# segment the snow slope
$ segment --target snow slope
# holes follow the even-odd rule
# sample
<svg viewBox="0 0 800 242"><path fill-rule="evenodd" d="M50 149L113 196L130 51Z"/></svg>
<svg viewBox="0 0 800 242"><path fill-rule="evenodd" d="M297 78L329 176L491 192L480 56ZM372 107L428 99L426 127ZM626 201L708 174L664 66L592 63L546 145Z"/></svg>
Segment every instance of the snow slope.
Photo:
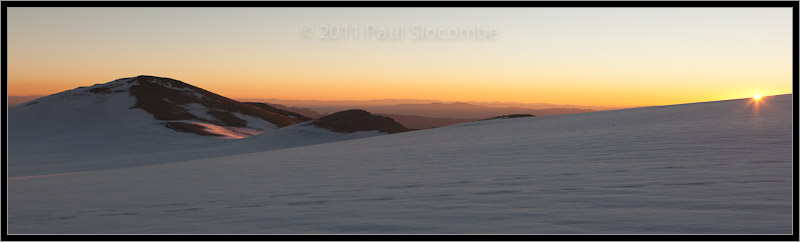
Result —
<svg viewBox="0 0 800 242"><path fill-rule="evenodd" d="M245 138L245 135L205 123L197 123L225 135L223 139L203 138L192 134L175 132L161 127L149 129L128 129L126 133L115 134L109 131L114 129L91 128L85 130L94 132L78 135L48 136L42 135L47 138L27 141L11 138L9 144L9 177L33 176L73 172L121 168L184 161L197 159L271 150L382 135L386 133L375 131L356 132L347 134L338 133L312 126L306 122ZM226 137L235 137L232 141Z"/></svg>
<svg viewBox="0 0 800 242"><path fill-rule="evenodd" d="M8 180L8 233L399 233L559 233L710 234L792 233L792 95L766 97L758 106L746 99L543 117L479 121L440 128L239 155L156 165L45 176L15 177Z"/></svg>
<svg viewBox="0 0 800 242"><path fill-rule="evenodd" d="M324 129L297 124L281 128L261 118L237 112L227 112L246 123L243 127L225 126L211 112L226 112L204 104L211 103L224 107L240 105L234 101L173 79L146 76L119 79L111 82L73 89L40 98L29 103L8 109L9 127L8 144L9 176L25 176L138 166L252 152L342 140L384 134L377 132L361 132L350 134L339 134ZM164 102L153 106L170 107L187 112L185 117L195 117L195 119L177 120L158 120L155 115L137 106L137 96L132 94L135 87L145 85L149 88L145 94L150 94L149 98L164 98ZM185 132L178 132L165 126L166 122L192 124L216 136L206 136ZM256 141L230 140L224 139L242 139L258 134ZM175 95L152 96L158 91ZM281 118L280 114L264 110L276 118ZM172 103L181 99L185 104ZM159 115L169 116L169 112L163 112Z"/></svg>

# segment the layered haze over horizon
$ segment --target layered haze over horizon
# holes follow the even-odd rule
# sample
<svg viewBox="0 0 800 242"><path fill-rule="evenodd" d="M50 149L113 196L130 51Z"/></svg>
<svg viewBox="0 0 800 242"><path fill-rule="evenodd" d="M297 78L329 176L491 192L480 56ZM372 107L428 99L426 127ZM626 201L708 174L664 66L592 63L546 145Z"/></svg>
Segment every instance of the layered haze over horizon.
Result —
<svg viewBox="0 0 800 242"><path fill-rule="evenodd" d="M240 99L322 100L423 100L479 102L539 103L608 107L651 106L741 98L755 95L774 95L792 93L792 13L790 8L429 8L333 8L9 8L8 15L9 96L37 96L138 75L151 75L176 78L225 96ZM493 34L486 39L413 39L416 28L439 30L482 30ZM330 33L365 34L358 37ZM394 38L381 38L382 33Z"/></svg>

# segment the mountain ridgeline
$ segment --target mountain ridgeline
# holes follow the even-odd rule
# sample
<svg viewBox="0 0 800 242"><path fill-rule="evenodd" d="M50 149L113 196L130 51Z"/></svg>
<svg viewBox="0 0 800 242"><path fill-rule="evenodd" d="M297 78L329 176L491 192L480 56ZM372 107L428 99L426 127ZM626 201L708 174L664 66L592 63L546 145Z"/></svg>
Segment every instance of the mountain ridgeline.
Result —
<svg viewBox="0 0 800 242"><path fill-rule="evenodd" d="M13 108L18 114L37 112L37 109L88 109L104 114L111 112L122 112L126 109L141 110L152 116L151 120L166 128L183 133L190 133L202 136L211 136L227 138L243 138L262 133L266 131L290 126L312 120L312 118L299 113L283 109L267 103L249 102L240 102L175 79L161 77L141 75L86 87L81 87L37 99ZM323 117L309 124L335 132L348 133L359 131L380 131L386 133L395 133L409 130L391 119L364 112L343 111ZM89 115L85 117L74 117L87 122L104 122L96 115Z"/></svg>
<svg viewBox="0 0 800 242"><path fill-rule="evenodd" d="M134 108L140 108L152 114L157 120L197 120L210 122L218 125L238 127L246 127L248 122L243 118L236 115L237 113L258 118L271 123L279 127L283 127L303 121L290 116L268 110L239 102L174 79L149 76L139 76L125 81L133 84L129 89L132 96L136 97L137 101ZM191 104L202 106L208 116L194 114L184 106ZM89 91L104 90L108 92L108 87L97 87Z"/></svg>

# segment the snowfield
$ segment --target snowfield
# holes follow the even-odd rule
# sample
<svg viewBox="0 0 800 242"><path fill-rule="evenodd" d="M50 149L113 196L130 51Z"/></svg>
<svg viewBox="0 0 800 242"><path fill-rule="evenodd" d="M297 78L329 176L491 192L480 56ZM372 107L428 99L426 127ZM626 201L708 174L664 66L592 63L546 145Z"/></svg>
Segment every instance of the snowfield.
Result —
<svg viewBox="0 0 800 242"><path fill-rule="evenodd" d="M117 234L241 233L258 234L287 233L417 233L654 234L787 234L792 232L792 95L766 97L758 105L746 99L542 117L493 120L461 124L448 127L295 147L264 135L241 140L241 147L251 147L262 139L286 146L282 149L170 163L37 176L13 176L8 179L8 233L84 234L88 233ZM320 132L302 124L290 127L295 141L305 143L297 134ZM108 158L132 162L138 156L109 154ZM13 158L15 139L10 139L10 154ZM141 154L138 158L151 159L155 154ZM186 153L201 152L195 147L186 149ZM185 156L177 148L170 155ZM14 173L16 161L8 161ZM78 143L87 137L75 137Z"/></svg>

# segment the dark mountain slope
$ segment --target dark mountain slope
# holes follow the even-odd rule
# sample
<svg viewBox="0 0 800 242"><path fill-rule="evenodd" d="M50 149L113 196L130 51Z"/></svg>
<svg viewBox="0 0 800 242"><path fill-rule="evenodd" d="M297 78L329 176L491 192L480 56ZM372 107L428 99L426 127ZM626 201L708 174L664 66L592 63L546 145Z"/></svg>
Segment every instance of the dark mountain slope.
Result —
<svg viewBox="0 0 800 242"><path fill-rule="evenodd" d="M306 121L313 119L313 118L304 115L299 113L284 109L279 108L274 105L265 103L257 102L243 102L246 104L253 105L265 110L277 113L297 119L297 120Z"/></svg>
<svg viewBox="0 0 800 242"><path fill-rule="evenodd" d="M291 125L305 120L298 119L279 113L236 101L191 85L174 79L149 76L138 76L125 81L131 85L129 89L131 95L137 98L137 102L133 108L140 108L150 113L158 120L198 120L224 126L245 127L248 121L232 113L238 113L259 118L280 127ZM207 109L205 112L214 118L201 117L191 112L181 105L191 104L196 103ZM89 90L96 93L109 93L113 87L100 87Z"/></svg>
<svg viewBox="0 0 800 242"><path fill-rule="evenodd" d="M360 131L370 131L375 130L388 133L395 133L409 131L410 130L391 118L375 115L363 110L354 109L338 112L313 121L312 124L318 127L324 128L332 131L350 133Z"/></svg>

